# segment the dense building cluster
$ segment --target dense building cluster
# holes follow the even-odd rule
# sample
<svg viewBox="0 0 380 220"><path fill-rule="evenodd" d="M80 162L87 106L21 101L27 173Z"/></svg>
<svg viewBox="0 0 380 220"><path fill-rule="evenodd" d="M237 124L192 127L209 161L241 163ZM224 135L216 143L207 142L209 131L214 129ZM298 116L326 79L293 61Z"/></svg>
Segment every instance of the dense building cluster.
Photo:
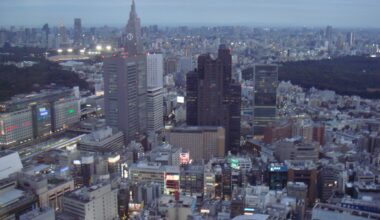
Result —
<svg viewBox="0 0 380 220"><path fill-rule="evenodd" d="M380 219L380 99L367 99L357 96L343 96L329 90L307 89L278 79L281 62L330 58L347 55L379 54L379 39L369 31L336 30L329 26L324 30L304 28L300 29L225 27L142 27L133 0L127 26L122 30L105 26L100 28L84 28L80 18L75 18L73 30L63 27L51 28L46 23L42 29L30 28L0 29L0 45L6 44L3 48L25 46L47 48L44 59L60 63L60 68L74 72L91 85L92 91L51 85L39 92L18 95L0 104L0 219L45 220L100 219L105 220L126 219L221 220L233 219L294 220L323 220L338 219L353 220ZM10 61L2 58L2 64L25 68L33 66L39 60Z"/></svg>

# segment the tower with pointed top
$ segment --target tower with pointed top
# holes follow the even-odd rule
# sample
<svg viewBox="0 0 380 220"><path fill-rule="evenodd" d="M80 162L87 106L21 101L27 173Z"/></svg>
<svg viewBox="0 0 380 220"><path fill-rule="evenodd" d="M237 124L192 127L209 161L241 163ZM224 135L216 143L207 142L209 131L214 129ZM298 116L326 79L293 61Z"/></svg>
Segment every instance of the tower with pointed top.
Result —
<svg viewBox="0 0 380 220"><path fill-rule="evenodd" d="M140 20L137 15L134 1L132 1L130 16L122 38L124 47L126 54L120 54L108 57L104 59L103 67L105 91L105 111L106 125L124 132L125 137L126 146L130 141L135 140L139 141L142 136L146 134L147 130L147 83L146 56L142 51Z"/></svg>
<svg viewBox="0 0 380 220"><path fill-rule="evenodd" d="M136 1L132 0L131 10L130 12L129 19L124 32L123 37L123 46L125 51L127 52L128 56L134 56L141 55L143 52L142 44L141 39L141 28L140 19L137 14L136 11L136 7L135 2Z"/></svg>

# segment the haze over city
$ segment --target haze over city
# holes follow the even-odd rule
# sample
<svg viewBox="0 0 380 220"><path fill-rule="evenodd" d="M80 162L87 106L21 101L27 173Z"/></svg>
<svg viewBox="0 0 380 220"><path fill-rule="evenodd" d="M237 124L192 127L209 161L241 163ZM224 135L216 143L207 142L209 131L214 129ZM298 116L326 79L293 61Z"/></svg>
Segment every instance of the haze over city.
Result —
<svg viewBox="0 0 380 220"><path fill-rule="evenodd" d="M0 0L0 220L299 220L380 220L380 26L380 0L111 0Z"/></svg>
<svg viewBox="0 0 380 220"><path fill-rule="evenodd" d="M137 0L139 15L143 18L142 25L154 24L163 25L249 25L298 26L324 26L328 24L338 27L380 28L380 22L380 14L378 10L380 6L380 1L376 0L320 0L316 1L310 0L196 0L189 1L180 0ZM38 26L47 21L54 25L71 23L73 17L81 17L85 26L91 25L96 26L108 25L115 26L123 26L127 19L127 10L130 0L112 0L108 1L98 0L67 0L63 1L55 0L1 0L0 5L0 26L18 25L25 26Z"/></svg>

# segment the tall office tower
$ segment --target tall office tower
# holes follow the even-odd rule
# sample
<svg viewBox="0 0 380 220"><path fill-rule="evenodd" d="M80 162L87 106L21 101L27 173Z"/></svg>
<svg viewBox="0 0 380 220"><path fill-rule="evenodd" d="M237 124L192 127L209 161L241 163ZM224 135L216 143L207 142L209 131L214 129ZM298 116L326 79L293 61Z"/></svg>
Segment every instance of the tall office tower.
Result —
<svg viewBox="0 0 380 220"><path fill-rule="evenodd" d="M277 113L276 102L276 97L278 82L278 65L262 64L260 65L254 65L254 88L255 88L253 113L254 117L254 135L259 136L263 135L265 127L270 123L275 121Z"/></svg>
<svg viewBox="0 0 380 220"><path fill-rule="evenodd" d="M348 44L350 47L353 46L355 39L355 37L354 32L348 32L346 36L346 40Z"/></svg>
<svg viewBox="0 0 380 220"><path fill-rule="evenodd" d="M42 45L46 48L48 48L49 44L49 38L50 30L47 22L45 25L44 23L42 30L43 34L42 39Z"/></svg>
<svg viewBox="0 0 380 220"><path fill-rule="evenodd" d="M163 88L161 87L150 87L152 88L148 88L147 95L147 131L150 133L159 131L163 129Z"/></svg>
<svg viewBox="0 0 380 220"><path fill-rule="evenodd" d="M130 14L128 22L123 35L123 39L122 39L125 50L128 54L129 57L134 56L141 55L143 51L143 49L141 39L141 30L140 19L137 14L136 11L135 2L136 1L132 0L132 2Z"/></svg>
<svg viewBox="0 0 380 220"><path fill-rule="evenodd" d="M68 39L67 38L67 31L66 27L62 24L59 28L59 32L58 36L59 44L60 47L64 47L67 46Z"/></svg>
<svg viewBox="0 0 380 220"><path fill-rule="evenodd" d="M332 31L332 26L328 26L326 27L325 36L326 40L330 42L332 41L332 33L333 29Z"/></svg>
<svg viewBox="0 0 380 220"><path fill-rule="evenodd" d="M230 50L224 45L220 45L218 52L218 57L214 61L209 54L200 55L198 59L198 69L187 74L187 95L186 99L187 103L187 125L214 126L221 126L225 127L226 133L226 152L232 149L240 146L240 114L241 92L241 85L231 80L231 68L232 64Z"/></svg>
<svg viewBox="0 0 380 220"><path fill-rule="evenodd" d="M81 46L82 42L82 32L81 19L79 18L75 18L74 21L74 46L77 47Z"/></svg>
<svg viewBox="0 0 380 220"><path fill-rule="evenodd" d="M147 87L155 87L162 88L163 86L163 73L164 69L163 64L163 55L161 54L148 54L147 57Z"/></svg>
<svg viewBox="0 0 380 220"><path fill-rule="evenodd" d="M145 73L146 62L145 57L131 57L127 58L120 56L115 56L104 59L104 70L105 102L105 112L107 125L113 128L116 128L124 132L126 145L132 140L136 138L136 135L146 132L146 122L147 118L146 113L146 93L146 78L142 77Z"/></svg>

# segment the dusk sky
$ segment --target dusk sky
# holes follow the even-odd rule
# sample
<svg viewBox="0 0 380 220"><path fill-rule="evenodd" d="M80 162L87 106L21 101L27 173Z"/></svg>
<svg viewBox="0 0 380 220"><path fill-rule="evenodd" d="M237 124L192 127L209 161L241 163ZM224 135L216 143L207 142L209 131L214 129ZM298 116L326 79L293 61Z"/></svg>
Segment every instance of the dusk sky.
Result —
<svg viewBox="0 0 380 220"><path fill-rule="evenodd" d="M143 25L155 24L162 25L230 25L238 24L246 25L312 26L321 26L332 25L336 27L373 27L380 28L380 0L136 0L137 10ZM130 8L131 0L0 0L0 27L12 25L23 26L41 26L47 22L51 25L57 25L62 23L69 27L73 26L73 19L77 17L82 18L83 27L99 25L121 26L126 24Z"/></svg>

